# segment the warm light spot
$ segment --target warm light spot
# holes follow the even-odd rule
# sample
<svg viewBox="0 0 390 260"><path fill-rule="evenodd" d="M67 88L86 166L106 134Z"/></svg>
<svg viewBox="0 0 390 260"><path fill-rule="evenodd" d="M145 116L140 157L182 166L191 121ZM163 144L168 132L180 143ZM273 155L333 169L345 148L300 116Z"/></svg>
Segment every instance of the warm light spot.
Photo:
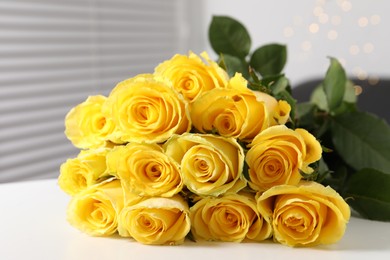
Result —
<svg viewBox="0 0 390 260"><path fill-rule="evenodd" d="M368 83L373 86L373 85L377 85L378 84L380 80L378 76L374 75L370 75L368 78Z"/></svg>
<svg viewBox="0 0 390 260"><path fill-rule="evenodd" d="M353 67L353 72L359 80L363 80L367 79L367 72L360 67L358 66L354 68Z"/></svg>
<svg viewBox="0 0 390 260"><path fill-rule="evenodd" d="M312 33L317 33L319 30L319 25L317 23L313 23L309 25L309 31Z"/></svg>
<svg viewBox="0 0 390 260"><path fill-rule="evenodd" d="M318 17L319 22L323 24L327 23L329 20L329 16L327 14L323 13Z"/></svg>
<svg viewBox="0 0 390 260"><path fill-rule="evenodd" d="M320 6L316 6L313 11L313 14L318 17L322 14L323 14L323 8Z"/></svg>
<svg viewBox="0 0 390 260"><path fill-rule="evenodd" d="M346 12L350 11L352 8L352 4L351 2L346 0L346 1L341 2L340 6L343 11Z"/></svg>
<svg viewBox="0 0 390 260"><path fill-rule="evenodd" d="M285 27L283 30L283 35L288 38L288 37L292 37L294 35L294 31L292 27Z"/></svg>
<svg viewBox="0 0 390 260"><path fill-rule="evenodd" d="M374 45L371 43L369 42L365 44L364 43L363 50L365 53L372 53L374 49Z"/></svg>
<svg viewBox="0 0 390 260"><path fill-rule="evenodd" d="M355 95L358 96L359 95L363 92L363 88L361 86L357 85L354 86Z"/></svg>
<svg viewBox="0 0 390 260"><path fill-rule="evenodd" d="M341 23L341 17L339 16L332 16L331 19L331 23L334 25L340 25Z"/></svg>
<svg viewBox="0 0 390 260"><path fill-rule="evenodd" d="M346 61L344 58L338 58L339 63L344 67L346 67L347 62Z"/></svg>
<svg viewBox="0 0 390 260"><path fill-rule="evenodd" d="M337 31L333 30L330 30L327 35L328 39L331 40L336 40L338 36L338 35Z"/></svg>
<svg viewBox="0 0 390 260"><path fill-rule="evenodd" d="M368 21L369 22L367 17L360 17L358 20L358 25L361 27L366 27L368 25Z"/></svg>
<svg viewBox="0 0 390 260"><path fill-rule="evenodd" d="M370 21L372 25L376 25L380 23L381 17L378 15L373 15L370 17Z"/></svg>
<svg viewBox="0 0 390 260"><path fill-rule="evenodd" d="M360 51L360 50L359 46L355 45L351 45L349 49L350 54L353 55L357 55Z"/></svg>
<svg viewBox="0 0 390 260"><path fill-rule="evenodd" d="M303 51L307 51L311 50L312 46L311 42L309 41L304 41L303 43L302 41L301 47Z"/></svg>
<svg viewBox="0 0 390 260"><path fill-rule="evenodd" d="M366 80L367 78L367 72L363 71L365 70L360 70L357 74L357 78L360 80Z"/></svg>

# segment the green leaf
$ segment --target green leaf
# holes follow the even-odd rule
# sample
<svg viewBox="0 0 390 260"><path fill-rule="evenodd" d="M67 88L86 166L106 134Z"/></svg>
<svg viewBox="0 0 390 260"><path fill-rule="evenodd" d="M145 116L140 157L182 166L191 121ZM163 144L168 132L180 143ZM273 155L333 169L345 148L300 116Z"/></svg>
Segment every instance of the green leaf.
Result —
<svg viewBox="0 0 390 260"><path fill-rule="evenodd" d="M363 168L373 168L385 172L390 170L390 127L385 121L373 115L362 112L354 112L350 113L347 113L334 117L331 124L332 140L336 150L346 163L350 165L353 169L359 170Z"/></svg>
<svg viewBox="0 0 390 260"><path fill-rule="evenodd" d="M348 80L346 83L344 96L343 100L346 102L351 103L356 103L357 99L357 97L355 91L354 83L352 81Z"/></svg>
<svg viewBox="0 0 390 260"><path fill-rule="evenodd" d="M343 97L343 99L340 105L332 111L334 115L354 111L356 110L356 97L354 87L351 81L346 81L345 87L345 91ZM314 89L310 98L310 101L318 106L318 108L324 111L329 112L329 109L327 97L324 90L323 84L322 82L319 86Z"/></svg>
<svg viewBox="0 0 390 260"><path fill-rule="evenodd" d="M344 101L343 101L339 107L333 111L333 115L335 116L341 114L343 114L351 112L357 111L357 108L355 103L348 103Z"/></svg>
<svg viewBox="0 0 390 260"><path fill-rule="evenodd" d="M308 102L304 102L302 103L298 103L296 106L296 114L298 121L299 128L300 127L311 126L313 125L315 120L314 115L315 105L312 103Z"/></svg>
<svg viewBox="0 0 390 260"><path fill-rule="evenodd" d="M287 49L285 45L275 44L270 44L261 47L255 50L251 57L250 61L250 65L263 76L275 75L281 73L286 63L287 57Z"/></svg>
<svg viewBox="0 0 390 260"><path fill-rule="evenodd" d="M375 220L386 221L390 221L390 175L373 169L366 168L352 175L346 185L344 196L347 198L347 201L362 217Z"/></svg>
<svg viewBox="0 0 390 260"><path fill-rule="evenodd" d="M345 183L348 176L348 168L344 165L331 165L327 162L329 166L332 170L321 182L324 186L328 185L330 186L341 194L343 190L345 187Z"/></svg>
<svg viewBox="0 0 390 260"><path fill-rule="evenodd" d="M237 72L241 73L247 80L249 77L249 66L246 62L245 60L226 54L221 54L219 63L224 65L222 67L224 68L230 77L233 77L236 72Z"/></svg>
<svg viewBox="0 0 390 260"><path fill-rule="evenodd" d="M261 85L261 81L259 77L256 72L257 71L252 70L254 69L248 65L249 67L249 74L254 83L259 84Z"/></svg>
<svg viewBox="0 0 390 260"><path fill-rule="evenodd" d="M314 103L320 109L328 112L329 110L327 99L322 84L319 85L319 86L315 88L311 95L310 100L310 102Z"/></svg>
<svg viewBox="0 0 390 260"><path fill-rule="evenodd" d="M217 54L223 53L238 57L244 59L249 53L251 45L251 41L250 36L247 30L241 23L236 20L226 16L213 16L212 21L209 28L209 40L212 47Z"/></svg>
<svg viewBox="0 0 390 260"><path fill-rule="evenodd" d="M336 108L332 111L334 116L335 115L356 111L357 109L356 103L357 99L353 82L349 80L347 80L345 86L345 90L342 103Z"/></svg>
<svg viewBox="0 0 390 260"><path fill-rule="evenodd" d="M261 84L265 85L265 86L269 87L275 83L275 82L279 80L279 78L284 77L284 74L278 74L276 75L271 75L263 76L263 78L261 80Z"/></svg>
<svg viewBox="0 0 390 260"><path fill-rule="evenodd" d="M328 105L329 109L331 112L338 108L341 104L343 100L344 96L347 79L346 74L343 68L339 62L334 58L330 58L331 63L328 69L324 80L322 84L325 92Z"/></svg>
<svg viewBox="0 0 390 260"><path fill-rule="evenodd" d="M275 96L276 95L281 92L287 89L289 85L289 80L283 75L281 75L271 86L272 92Z"/></svg>

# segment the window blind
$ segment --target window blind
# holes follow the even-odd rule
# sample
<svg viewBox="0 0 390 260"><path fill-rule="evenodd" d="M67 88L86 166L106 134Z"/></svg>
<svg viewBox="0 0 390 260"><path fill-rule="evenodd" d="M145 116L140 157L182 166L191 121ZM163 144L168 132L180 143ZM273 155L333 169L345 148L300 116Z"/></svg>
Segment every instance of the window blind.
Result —
<svg viewBox="0 0 390 260"><path fill-rule="evenodd" d="M102 94L106 95L120 81L140 73L153 72L153 68L159 63L185 48L187 34L183 28L187 22L184 13L189 10L184 2L179 0L57 0L2 0L0 4L0 182L6 182L27 179L58 177L60 164L68 158L75 157L78 152L64 136L64 119L67 112L74 106L85 100L88 95Z"/></svg>

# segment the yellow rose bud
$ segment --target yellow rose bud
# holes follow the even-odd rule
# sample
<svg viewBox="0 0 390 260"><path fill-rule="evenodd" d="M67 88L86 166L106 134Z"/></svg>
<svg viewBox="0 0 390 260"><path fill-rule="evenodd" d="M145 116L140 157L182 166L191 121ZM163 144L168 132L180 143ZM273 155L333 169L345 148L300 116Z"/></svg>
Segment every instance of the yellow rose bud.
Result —
<svg viewBox="0 0 390 260"><path fill-rule="evenodd" d="M237 192L246 186L246 182L242 174L244 159L243 149L234 138L227 138L215 135L199 134L192 134L186 133L180 136L175 134L164 144L164 148L167 155L171 157L180 164L184 184L193 192L197 194L217 196L227 192Z"/></svg>
<svg viewBox="0 0 390 260"><path fill-rule="evenodd" d="M126 80L118 84L109 95L104 110L116 125L116 131L115 136L125 142L139 142L156 143L163 142L169 138L174 133L180 134L189 131L191 126L185 102L181 96L169 85L169 82L156 80L152 75L139 75L139 76Z"/></svg>
<svg viewBox="0 0 390 260"><path fill-rule="evenodd" d="M58 183L61 189L65 192L70 195L74 195L85 189L90 186L95 184L108 177L109 175L106 171L106 155L109 149L103 148L98 149L90 150L82 150L76 158L69 159L61 165L60 170L60 174L58 178Z"/></svg>
<svg viewBox="0 0 390 260"><path fill-rule="evenodd" d="M141 196L155 196L170 197L182 190L183 183L178 163L164 153L162 148L156 144L134 143L130 143L125 146L117 146L110 151L107 156L108 171L120 179L124 188Z"/></svg>
<svg viewBox="0 0 390 260"><path fill-rule="evenodd" d="M257 210L256 202L253 195L245 194L231 194L220 197L206 197L198 201L195 205L190 208L190 214L192 225L192 234L196 240L206 240L231 242L254 241L262 241L272 236L272 229L270 223L264 220Z"/></svg>
<svg viewBox="0 0 390 260"><path fill-rule="evenodd" d="M102 112L102 107L107 98L100 95L88 97L85 101L71 109L66 116L65 121L65 134L72 143L75 146L82 149L95 148L106 146L111 139L111 135L115 128L115 126L112 121L105 116Z"/></svg>
<svg viewBox="0 0 390 260"><path fill-rule="evenodd" d="M123 197L123 191L119 180L110 180L91 186L74 196L69 204L67 212L67 218L70 224L76 228L92 236L106 236L114 234L117 230L117 223L118 225L117 217L123 207L124 200Z"/></svg>
<svg viewBox="0 0 390 260"><path fill-rule="evenodd" d="M301 128L298 128L294 130L301 135L304 140L306 146L305 151L306 151L305 155L304 159L303 157L304 164L308 165L321 159L322 149L320 144L313 135L306 130Z"/></svg>
<svg viewBox="0 0 390 260"><path fill-rule="evenodd" d="M190 113L192 122L195 128L204 133L217 131L222 136L237 138L242 140L249 141L264 129L268 127L268 116L264 102L257 101L255 95L251 90L247 88L247 82L238 72L229 82L228 87L224 89L213 89L206 92L190 105Z"/></svg>
<svg viewBox="0 0 390 260"><path fill-rule="evenodd" d="M283 125L269 127L265 130L255 137L252 142L246 156L246 161L249 168L249 186L253 189L259 191L263 191L277 185L286 184L296 185L302 178L300 171L303 171L309 174L313 170L307 165L319 159L322 151L319 143L308 131L304 132L305 137L302 137L303 130L292 130ZM309 153L306 152L309 147ZM304 142L308 139L308 143Z"/></svg>
<svg viewBox="0 0 390 260"><path fill-rule="evenodd" d="M183 243L186 236L189 232L191 227L188 205L178 194L173 197L169 198L154 197L150 198L145 198L140 202L135 203L134 200L128 205L123 208L119 217L118 230L120 235L126 237L131 237L140 243L147 244L162 245L167 244L171 245Z"/></svg>
<svg viewBox="0 0 390 260"><path fill-rule="evenodd" d="M298 186L286 185L276 186L257 196L257 205L261 214L271 222L274 230L274 240L289 246L313 246L321 244L330 244L335 243L341 239L344 234L347 223L350 217L350 209L348 205L338 193L330 187L326 187L316 182L301 181Z"/></svg>
<svg viewBox="0 0 390 260"><path fill-rule="evenodd" d="M205 52L200 55L204 58L205 62L198 56L190 51L189 56L183 55L175 55L170 59L158 65L155 69L155 75L161 77L169 79L173 84L174 88L182 94L186 100L191 102L193 101L204 92L211 89L225 87L228 77L227 73L222 69L213 61L209 58L206 52Z"/></svg>
<svg viewBox="0 0 390 260"><path fill-rule="evenodd" d="M274 125L281 125L285 124L288 120L290 115L291 109L291 105L290 107L289 103L284 100L277 100L272 96L268 94L262 92L256 91L254 91L256 97L259 102L264 102L266 106L267 110L269 114L269 125L273 126Z"/></svg>

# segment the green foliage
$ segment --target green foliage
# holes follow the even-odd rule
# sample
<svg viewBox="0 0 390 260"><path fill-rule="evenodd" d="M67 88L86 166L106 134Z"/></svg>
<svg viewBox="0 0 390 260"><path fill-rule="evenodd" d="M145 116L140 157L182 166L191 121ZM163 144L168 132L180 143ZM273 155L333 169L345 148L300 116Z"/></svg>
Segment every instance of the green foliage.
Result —
<svg viewBox="0 0 390 260"><path fill-rule="evenodd" d="M352 113L346 113L333 117L331 128L332 134L332 140L335 148L339 153L341 157L348 165L356 170L369 167L382 171L390 171L390 128L385 121L378 118L370 114L362 112L354 112Z"/></svg>
<svg viewBox="0 0 390 260"><path fill-rule="evenodd" d="M366 218L375 220L388 221L390 220L390 175L371 168L367 168L359 171L351 176L347 183L344 196L347 198L347 202L359 213Z"/></svg>
<svg viewBox="0 0 390 260"><path fill-rule="evenodd" d="M248 65L245 61L245 60L238 58L238 57L227 54L221 54L220 56L219 63L227 72L230 77L234 76L235 73L238 72L242 74L245 78L249 77Z"/></svg>
<svg viewBox="0 0 390 260"><path fill-rule="evenodd" d="M344 98L345 88L347 80L345 72L340 63L334 58L330 58L331 63L328 69L324 80L322 85L325 93L328 107L329 111L332 112L341 105Z"/></svg>
<svg viewBox="0 0 390 260"><path fill-rule="evenodd" d="M346 73L339 61L331 56L329 67L323 80L312 93L310 102L296 104L288 78L282 73L287 61L287 47L282 44L270 44L258 47L251 54L251 39L248 31L241 23L229 17L223 16L214 16L209 29L209 38L212 47L220 57L219 61L221 66L232 76L239 71L248 81L248 87L254 90L263 91L277 98L286 100L291 106L291 121L289 127L303 127L312 133L321 143L324 148L323 158L314 166L316 170L315 174L309 177L322 184L331 186L347 199L351 206L365 218L390 221L390 126L384 121L370 114L358 110L356 104L357 100L353 84L347 77Z"/></svg>
<svg viewBox="0 0 390 260"><path fill-rule="evenodd" d="M239 22L235 20L228 17L222 16L214 16L212 20L211 24L209 28L209 36L211 45L215 52L219 54L228 54L242 59L249 54L250 49L251 45L251 40L249 34L244 26Z"/></svg>
<svg viewBox="0 0 390 260"><path fill-rule="evenodd" d="M286 46L278 44L270 44L261 47L255 50L251 57L250 61L250 65L256 70L263 76L276 75L281 73L286 63L287 57L287 50Z"/></svg>

